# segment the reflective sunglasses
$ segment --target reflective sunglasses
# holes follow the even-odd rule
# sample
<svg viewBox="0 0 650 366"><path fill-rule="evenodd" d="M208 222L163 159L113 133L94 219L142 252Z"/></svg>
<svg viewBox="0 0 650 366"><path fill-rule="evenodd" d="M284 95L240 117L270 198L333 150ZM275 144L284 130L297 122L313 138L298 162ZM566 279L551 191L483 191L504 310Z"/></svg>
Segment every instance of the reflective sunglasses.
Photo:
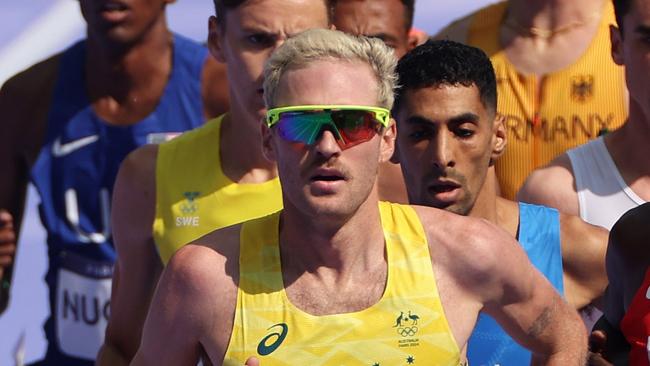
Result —
<svg viewBox="0 0 650 366"><path fill-rule="evenodd" d="M342 150L370 140L384 127L388 127L390 116L389 110L377 107L348 105L305 105L303 106L295 106L275 108L267 111L266 123L270 127L275 126L280 136L287 141L303 143L309 145L313 144L320 138L323 131L327 129L332 133Z"/></svg>

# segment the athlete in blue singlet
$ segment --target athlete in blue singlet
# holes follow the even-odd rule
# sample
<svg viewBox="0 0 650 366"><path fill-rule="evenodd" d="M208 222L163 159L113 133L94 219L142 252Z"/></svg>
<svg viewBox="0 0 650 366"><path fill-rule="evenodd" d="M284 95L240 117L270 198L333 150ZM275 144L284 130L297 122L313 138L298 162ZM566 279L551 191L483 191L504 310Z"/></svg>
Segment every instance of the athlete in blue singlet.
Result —
<svg viewBox="0 0 650 366"><path fill-rule="evenodd" d="M133 1L128 4L82 0L79 5L88 24L87 39L16 76L4 85L0 96L3 136L0 144L9 153L1 155L0 167L9 174L0 185L0 208L7 208L16 224L21 222L25 187L29 180L35 185L41 200L39 210L42 222L48 233L49 268L46 279L50 292L51 315L45 325L48 348L43 365L92 365L102 341L110 311L111 276L116 255L112 243L110 222L112 189L119 166L127 154L139 146L164 141L186 130L199 126L207 118L217 115L228 107L223 67L209 57L204 47L168 31L164 12L167 1Z"/></svg>
<svg viewBox="0 0 650 366"><path fill-rule="evenodd" d="M585 223L579 218L562 214L552 209L509 201L498 196L496 184L487 174L488 169L504 150L506 143L503 123L496 115L496 81L490 61L483 52L475 48L448 41L431 41L408 53L398 64L400 92L394 108L394 114L398 124L397 155L402 166L410 203L436 207L460 214L484 218L500 226L518 239L534 265L575 308L579 309L591 303L602 295L607 283L604 263L607 235L605 230ZM471 365L521 365L530 363L530 353L516 343L486 314L482 313L468 344L468 360Z"/></svg>
<svg viewBox="0 0 650 366"><path fill-rule="evenodd" d="M523 247L532 263L551 283L560 294L564 296L564 287L559 212L551 208L523 203L519 203L519 225L517 235L517 239ZM512 340L493 318L485 313L481 313L468 344L468 359L473 360L479 365L529 365L531 356L530 352L520 345Z"/></svg>

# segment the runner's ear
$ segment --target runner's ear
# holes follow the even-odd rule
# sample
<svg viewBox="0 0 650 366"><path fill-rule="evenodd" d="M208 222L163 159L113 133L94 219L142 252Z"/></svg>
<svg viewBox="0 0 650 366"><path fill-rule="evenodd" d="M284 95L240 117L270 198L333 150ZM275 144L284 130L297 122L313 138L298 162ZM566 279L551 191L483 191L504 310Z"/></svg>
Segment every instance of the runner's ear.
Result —
<svg viewBox="0 0 650 366"><path fill-rule="evenodd" d="M624 65L623 43L623 36L621 28L611 25L610 26L610 32L611 50L612 58L617 65Z"/></svg>
<svg viewBox="0 0 650 366"><path fill-rule="evenodd" d="M263 119L260 124L262 139L262 146L264 157L268 160L272 162L276 162L276 157L274 149L273 140L272 136L273 136L272 130L267 126Z"/></svg>
<svg viewBox="0 0 650 366"><path fill-rule="evenodd" d="M219 26L217 18L214 16L210 16L208 23L208 48L211 54L214 58L220 62L225 63L225 58L223 54L222 46L221 42L223 41L223 29Z"/></svg>
<svg viewBox="0 0 650 366"><path fill-rule="evenodd" d="M380 149L380 162L387 162L391 160L395 150L396 132L397 134L395 120L391 118L388 127L384 128L383 132L381 135L382 139Z"/></svg>
<svg viewBox="0 0 650 366"><path fill-rule="evenodd" d="M497 114L493 123L492 150L490 161L490 165L494 165L497 159L502 155L505 150L507 143L507 136L505 128L505 118L502 114Z"/></svg>

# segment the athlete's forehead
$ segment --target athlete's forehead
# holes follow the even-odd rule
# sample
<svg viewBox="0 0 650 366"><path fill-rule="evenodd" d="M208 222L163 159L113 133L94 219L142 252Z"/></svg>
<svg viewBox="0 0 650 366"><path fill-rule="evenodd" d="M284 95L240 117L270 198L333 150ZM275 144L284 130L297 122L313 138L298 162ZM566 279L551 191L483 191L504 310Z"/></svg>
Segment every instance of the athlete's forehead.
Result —
<svg viewBox="0 0 650 366"><path fill-rule="evenodd" d="M281 77L276 94L277 105L316 105L320 104L341 105L349 104L374 106L378 104L378 84L374 73L369 65L360 61L351 62L346 60L328 59L314 61L299 68L288 69ZM358 85L364 85L364 88L359 88Z"/></svg>
<svg viewBox="0 0 650 366"><path fill-rule="evenodd" d="M351 24L353 23L365 27L371 26L378 29L385 29L389 27L394 27L401 32L406 33L408 30L406 15L406 6L399 0L340 0L336 2L335 11L335 25L344 22Z"/></svg>
<svg viewBox="0 0 650 366"><path fill-rule="evenodd" d="M329 27L329 13L325 1L321 0L248 0L237 7L226 12L225 17L228 30L234 26L248 32L262 32L272 34L282 34L288 36L292 36L306 29L317 27Z"/></svg>
<svg viewBox="0 0 650 366"><path fill-rule="evenodd" d="M480 94L478 87L474 84L467 86L456 84L442 84L412 88L402 91L403 100L396 112L397 114L406 118L415 115L426 115L435 116L441 122L455 119L460 116L465 116L465 119L476 120L476 123L485 121L489 123L492 119L490 117L491 113L481 101ZM476 116L471 118L467 116Z"/></svg>

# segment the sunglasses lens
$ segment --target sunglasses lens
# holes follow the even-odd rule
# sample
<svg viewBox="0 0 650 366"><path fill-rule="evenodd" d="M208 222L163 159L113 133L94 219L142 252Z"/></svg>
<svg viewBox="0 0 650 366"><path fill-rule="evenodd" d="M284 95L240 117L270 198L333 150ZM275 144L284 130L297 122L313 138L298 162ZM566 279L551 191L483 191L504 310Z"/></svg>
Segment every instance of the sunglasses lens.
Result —
<svg viewBox="0 0 650 366"><path fill-rule="evenodd" d="M347 148L369 140L380 130L381 124L376 120L373 112L360 110L337 110L335 111L308 111L286 112L282 113L276 126L281 137L288 141L304 143L310 145L316 142L324 129L328 129L332 132L342 148Z"/></svg>
<svg viewBox="0 0 650 366"><path fill-rule="evenodd" d="M379 123L375 118L374 113L369 111L355 110L341 110L332 112L331 117L340 132L342 138L346 145L353 145L370 140L379 130Z"/></svg>
<svg viewBox="0 0 650 366"><path fill-rule="evenodd" d="M295 142L299 142L307 144L313 144L319 136L322 126L329 121L329 117L321 113L307 113L300 111L302 112L286 112L281 114L277 126L278 132L282 138L288 141Z"/></svg>

